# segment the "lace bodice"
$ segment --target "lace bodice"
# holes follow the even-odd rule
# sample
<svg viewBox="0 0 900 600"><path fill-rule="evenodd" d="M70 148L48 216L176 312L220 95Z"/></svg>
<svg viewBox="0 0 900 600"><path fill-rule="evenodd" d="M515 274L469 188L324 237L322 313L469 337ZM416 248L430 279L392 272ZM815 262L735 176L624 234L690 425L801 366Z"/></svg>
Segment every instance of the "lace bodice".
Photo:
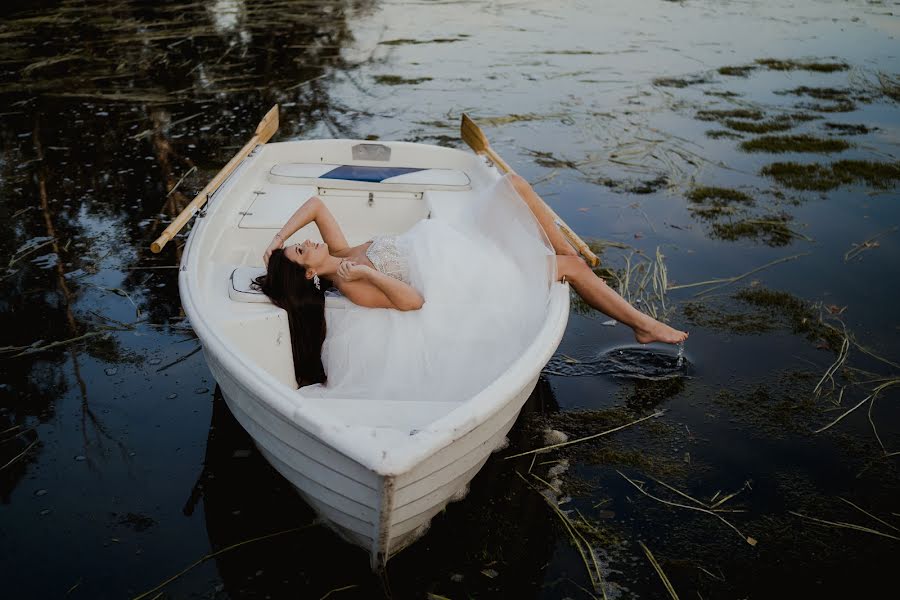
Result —
<svg viewBox="0 0 900 600"><path fill-rule="evenodd" d="M366 251L366 255L377 271L406 283L410 283L408 258L403 244L397 236L378 236L373 239Z"/></svg>

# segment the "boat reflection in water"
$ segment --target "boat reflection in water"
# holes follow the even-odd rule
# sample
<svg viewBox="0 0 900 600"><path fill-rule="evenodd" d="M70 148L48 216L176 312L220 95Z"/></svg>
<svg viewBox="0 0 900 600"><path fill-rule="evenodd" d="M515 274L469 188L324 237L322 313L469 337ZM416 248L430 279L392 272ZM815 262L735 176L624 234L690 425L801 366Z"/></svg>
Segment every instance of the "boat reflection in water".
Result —
<svg viewBox="0 0 900 600"><path fill-rule="evenodd" d="M520 451L525 431L519 425L509 433L510 447L492 457L473 480L468 496L435 517L428 536L391 560L382 574L372 573L366 551L348 543L317 520L315 513L296 493L292 485L270 466L232 415L216 387L204 469L184 512L191 513L202 504L212 553L244 541L279 532L288 532L222 553L214 559L227 596L248 598L283 597L319 598L332 590L343 588L340 598L423 597L429 592L450 597L503 593L506 597L527 598L540 596L547 563L554 548L553 518L543 498L519 479L515 469L527 470L530 458L521 462L503 460L503 455ZM524 407L523 413L558 409L546 381L542 379Z"/></svg>

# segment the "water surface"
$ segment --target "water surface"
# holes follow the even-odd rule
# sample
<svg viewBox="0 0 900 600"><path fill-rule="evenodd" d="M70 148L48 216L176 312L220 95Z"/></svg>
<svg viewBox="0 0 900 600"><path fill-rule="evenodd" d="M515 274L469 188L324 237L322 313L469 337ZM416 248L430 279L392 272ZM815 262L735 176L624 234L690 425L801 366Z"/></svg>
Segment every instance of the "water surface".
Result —
<svg viewBox="0 0 900 600"><path fill-rule="evenodd" d="M5 3L0 20L0 179L1 251L8 257L0 300L0 465L0 554L8 597L122 598L146 592L206 555L270 533L285 533L220 553L148 597L295 597L496 598L665 597L665 588L639 543L646 545L681 597L735 598L797 595L883 597L900 542L890 537L811 521L854 523L896 537L900 413L891 387L823 433L813 433L900 375L900 326L896 317L900 217L896 179L853 180L825 190L798 190L760 172L776 162L828 165L841 160L875 161L896 170L900 134L896 3L801 0L783 8L757 1L463 2L314 1L158 3L134 0L102 4L54 1ZM227 412L179 304L176 270L184 237L152 256L148 244L246 140L269 106L281 104L280 140L343 137L415 141L464 148L457 135L461 112L480 122L494 146L581 236L595 240L609 281L642 307L692 332L680 377L623 377L617 352L634 357L628 330L575 303L566 336L504 451L490 460L465 499L435 519L428 535L392 561L384 579L370 574L366 555L312 523L313 513L265 462ZM851 145L828 154L747 152L740 145L767 135L804 135ZM584 437L657 412L664 413L616 433L545 455L503 458L544 445L547 429ZM603 584L588 570L548 498L571 518L598 559ZM713 516L665 504L642 493L629 479L660 500L708 507L738 489L723 513L755 546ZM840 354L845 331L850 340L847 360L816 396L815 386ZM709 185L745 193L744 201L691 195ZM722 287L683 285L736 276L770 265ZM761 122L784 128L764 134L746 130ZM659 371L672 359L662 356L644 365ZM651 285L663 273L670 289Z"/></svg>

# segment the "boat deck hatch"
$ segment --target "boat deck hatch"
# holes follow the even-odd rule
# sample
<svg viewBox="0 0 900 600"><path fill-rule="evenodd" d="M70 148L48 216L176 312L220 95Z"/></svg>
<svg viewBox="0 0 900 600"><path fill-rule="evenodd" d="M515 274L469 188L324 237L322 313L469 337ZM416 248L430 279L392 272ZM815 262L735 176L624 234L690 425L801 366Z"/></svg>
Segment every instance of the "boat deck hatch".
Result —
<svg viewBox="0 0 900 600"><path fill-rule="evenodd" d="M387 166L346 165L313 163L282 163L274 166L269 170L269 182L288 185L308 185L344 189L377 189L385 191L422 192L429 190L460 191L469 190L471 181L465 172L454 169Z"/></svg>

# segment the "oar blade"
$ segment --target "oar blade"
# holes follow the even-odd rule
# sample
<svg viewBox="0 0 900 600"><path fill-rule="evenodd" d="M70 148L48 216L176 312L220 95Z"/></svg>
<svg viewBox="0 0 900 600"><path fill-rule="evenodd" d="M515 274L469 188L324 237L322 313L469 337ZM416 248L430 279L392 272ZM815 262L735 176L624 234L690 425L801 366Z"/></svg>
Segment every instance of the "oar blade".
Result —
<svg viewBox="0 0 900 600"><path fill-rule="evenodd" d="M489 143L485 135L475 122L463 112L461 120L460 134L464 142L472 148L477 153L484 153L489 147Z"/></svg>
<svg viewBox="0 0 900 600"><path fill-rule="evenodd" d="M279 127L279 106L276 104L270 109L260 122L255 132L260 138L258 143L263 144L267 142L272 137Z"/></svg>

